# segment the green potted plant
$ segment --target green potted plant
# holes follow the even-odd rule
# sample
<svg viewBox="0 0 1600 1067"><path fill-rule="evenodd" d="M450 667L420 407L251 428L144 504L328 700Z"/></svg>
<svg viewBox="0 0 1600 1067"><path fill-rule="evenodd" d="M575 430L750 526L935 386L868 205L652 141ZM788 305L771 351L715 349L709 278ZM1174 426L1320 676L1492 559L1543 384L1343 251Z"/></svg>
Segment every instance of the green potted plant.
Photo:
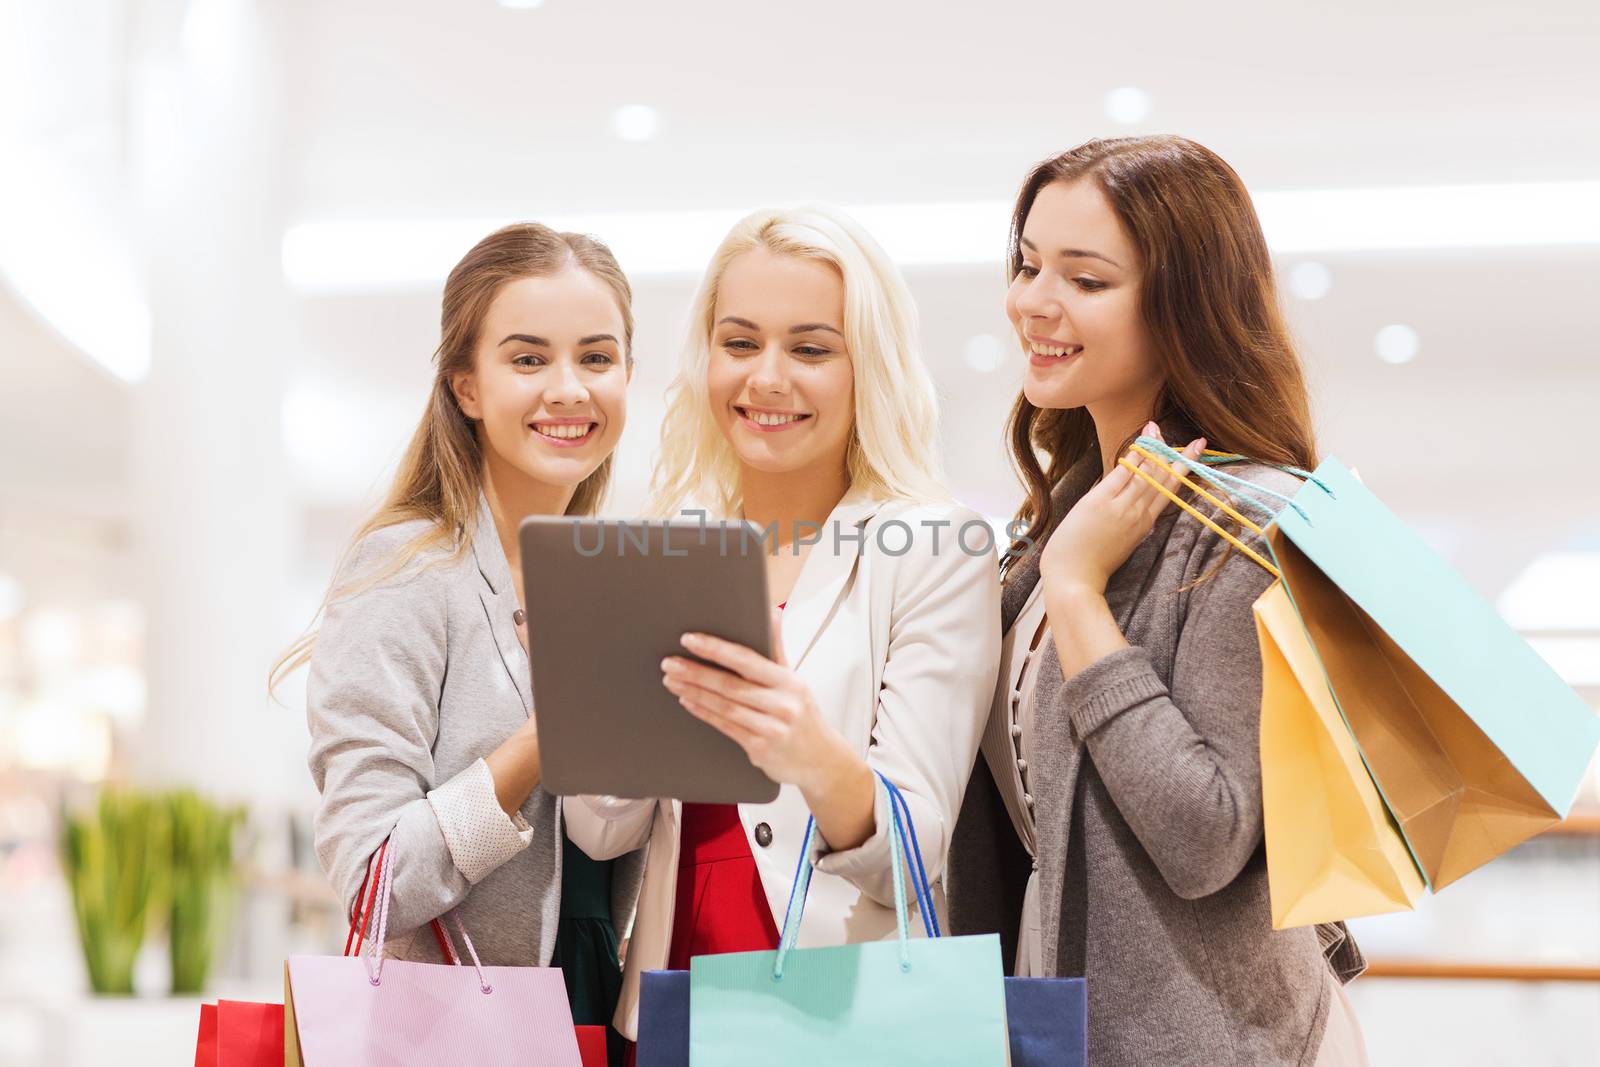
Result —
<svg viewBox="0 0 1600 1067"><path fill-rule="evenodd" d="M213 961L227 934L237 901L239 880L235 859L236 833L246 817L243 807L220 807L191 790L179 790L168 796L171 830L170 916L169 929L173 994L199 994L204 989Z"/></svg>
<svg viewBox="0 0 1600 1067"><path fill-rule="evenodd" d="M165 899L171 850L168 805L161 799L131 790L107 789L101 793L97 805L88 812L65 812L63 816L62 858L92 990L101 995L129 995L133 993L133 969L152 912L158 913Z"/></svg>

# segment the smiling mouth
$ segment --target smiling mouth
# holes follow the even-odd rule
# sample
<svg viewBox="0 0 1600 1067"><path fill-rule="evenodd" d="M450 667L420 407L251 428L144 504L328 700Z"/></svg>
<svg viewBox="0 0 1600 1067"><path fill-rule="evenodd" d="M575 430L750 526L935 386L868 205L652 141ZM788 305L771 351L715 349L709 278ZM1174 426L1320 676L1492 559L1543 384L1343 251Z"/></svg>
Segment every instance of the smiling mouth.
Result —
<svg viewBox="0 0 1600 1067"><path fill-rule="evenodd" d="M543 440L553 446L567 448L580 446L588 442L593 436L598 427L597 422L555 423L534 422L529 424L529 428Z"/></svg>
<svg viewBox="0 0 1600 1067"><path fill-rule="evenodd" d="M1029 339L1028 344L1031 355L1046 358L1063 358L1078 354L1083 350L1083 346L1072 344L1057 344Z"/></svg>
<svg viewBox="0 0 1600 1067"><path fill-rule="evenodd" d="M795 425L812 417L809 413L772 411L752 408L735 405L734 409L746 423L764 431L779 430Z"/></svg>

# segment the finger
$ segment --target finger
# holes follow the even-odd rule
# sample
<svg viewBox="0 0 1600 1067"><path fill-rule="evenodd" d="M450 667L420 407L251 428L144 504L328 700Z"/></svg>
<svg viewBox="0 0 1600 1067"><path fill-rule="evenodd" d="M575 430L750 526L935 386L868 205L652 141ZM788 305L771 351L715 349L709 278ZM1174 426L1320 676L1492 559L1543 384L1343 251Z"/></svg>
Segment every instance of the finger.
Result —
<svg viewBox="0 0 1600 1067"><path fill-rule="evenodd" d="M694 655L718 664L752 681L770 686L781 685L788 677L788 670L746 646L702 633L685 633L681 638L683 646Z"/></svg>
<svg viewBox="0 0 1600 1067"><path fill-rule="evenodd" d="M1170 471L1154 465L1146 465L1147 472L1169 492L1176 493L1191 469L1191 463L1197 460L1205 446L1205 438L1198 438L1185 447L1181 453L1189 462L1177 462L1170 464ZM1171 497L1140 479L1146 492L1142 503L1151 522L1172 504Z"/></svg>
<svg viewBox="0 0 1600 1067"><path fill-rule="evenodd" d="M729 726L752 738L771 740L780 735L784 727L770 716L710 692L691 688L679 694L678 699L685 708L721 729L723 725Z"/></svg>
<svg viewBox="0 0 1600 1067"><path fill-rule="evenodd" d="M680 703L688 713L705 722L741 746L748 754L752 746L758 743L760 738L749 730L726 718L717 715L699 702L686 698L680 698Z"/></svg>
<svg viewBox="0 0 1600 1067"><path fill-rule="evenodd" d="M780 700L779 691L767 686L751 682L724 669L703 665L682 657L668 657L661 662L665 682L689 685L765 710L775 710Z"/></svg>

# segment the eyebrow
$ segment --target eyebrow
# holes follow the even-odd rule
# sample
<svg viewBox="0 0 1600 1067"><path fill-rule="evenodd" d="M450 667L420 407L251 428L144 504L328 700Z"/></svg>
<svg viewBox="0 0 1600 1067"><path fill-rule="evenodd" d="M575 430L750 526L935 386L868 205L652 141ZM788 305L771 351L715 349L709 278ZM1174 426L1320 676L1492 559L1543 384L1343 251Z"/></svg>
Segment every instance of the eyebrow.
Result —
<svg viewBox="0 0 1600 1067"><path fill-rule="evenodd" d="M553 347L549 341L537 336L517 333L509 335L500 342L500 346L515 341L534 346L547 347ZM584 336L577 341L579 347L606 341L618 343L615 336L607 333Z"/></svg>
<svg viewBox="0 0 1600 1067"><path fill-rule="evenodd" d="M1067 248L1059 250L1058 255L1063 258L1089 258L1098 259L1121 269L1122 265L1109 257L1097 252L1083 249ZM1038 253L1037 247L1024 236L1019 239L1021 245L1025 246L1031 251Z"/></svg>
<svg viewBox="0 0 1600 1067"><path fill-rule="evenodd" d="M836 328L823 323L805 323L790 327L789 335L820 331L829 332L842 337L842 332ZM750 320L734 316L726 316L718 321L717 325L732 324L749 330L760 330L759 326Z"/></svg>

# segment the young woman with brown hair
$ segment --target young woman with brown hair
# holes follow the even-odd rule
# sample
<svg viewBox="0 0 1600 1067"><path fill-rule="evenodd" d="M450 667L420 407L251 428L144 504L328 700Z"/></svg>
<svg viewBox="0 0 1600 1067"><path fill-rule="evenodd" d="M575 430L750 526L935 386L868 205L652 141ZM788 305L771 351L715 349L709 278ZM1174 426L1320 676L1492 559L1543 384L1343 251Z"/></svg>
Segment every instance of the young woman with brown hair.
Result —
<svg viewBox="0 0 1600 1067"><path fill-rule="evenodd" d="M642 856L600 864L565 842L561 801L540 788L540 752L531 706L524 611L586 610L588 605L524 604L518 529L525 515L593 515L605 494L626 411L633 327L630 286L607 247L592 238L519 223L482 239L450 273L444 290L441 337L430 400L384 503L362 527L338 569L323 607L322 627L293 646L275 670L275 679L308 660L309 765L322 798L314 822L316 851L337 893L352 915L380 844L393 870L390 954L438 962L445 957L428 924L453 908L486 964L562 966L578 1024L604 1025L613 1013L621 983L616 937L636 898ZM612 1060L621 1063L622 1043L615 1039Z"/></svg>
<svg viewBox="0 0 1600 1067"><path fill-rule="evenodd" d="M1143 479L1117 463L1140 433L1162 437L1195 461L1206 447L1251 457L1229 471L1287 493L1298 484L1273 466L1315 467L1315 448L1302 369L1280 313L1268 250L1247 192L1235 172L1213 152L1180 137L1095 140L1038 165L1023 183L1012 221L1006 308L1029 365L1009 423L1011 451L1029 491L1020 513L1033 546L1008 568L1003 595L1003 667L982 750L955 833L948 877L955 932L999 931L1023 974L1088 976L1090 1061L1099 1064L1358 1064L1366 1054L1339 980L1358 974L1361 960L1341 927L1272 930L1264 856L1258 736L1261 671L1251 606L1272 580L1266 571L1180 511ZM1146 460L1140 469L1171 489L1177 481Z"/></svg>

